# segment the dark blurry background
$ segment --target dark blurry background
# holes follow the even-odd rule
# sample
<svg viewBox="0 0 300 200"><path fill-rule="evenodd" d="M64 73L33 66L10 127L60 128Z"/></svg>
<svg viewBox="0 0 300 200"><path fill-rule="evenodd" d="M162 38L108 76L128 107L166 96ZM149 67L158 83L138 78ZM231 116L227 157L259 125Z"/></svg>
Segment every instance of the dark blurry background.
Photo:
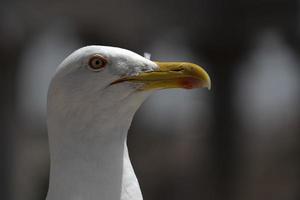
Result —
<svg viewBox="0 0 300 200"><path fill-rule="evenodd" d="M300 200L300 68L299 52L300 48L300 0L227 0L157 1L126 0L86 1L41 1L33 0L21 1L12 0L0 2L0 89L1 171L0 200L40 200L45 198L48 186L49 158L46 125L46 96L48 84L58 64L70 53L80 47L93 44L116 46L132 50L140 54L151 52L153 60L171 60L196 62L208 70L212 80L212 91L196 90L191 91L179 90L162 91L157 93L144 103L136 115L129 134L129 149L136 172L139 179L145 200L172 200L195 199L228 200Z"/></svg>

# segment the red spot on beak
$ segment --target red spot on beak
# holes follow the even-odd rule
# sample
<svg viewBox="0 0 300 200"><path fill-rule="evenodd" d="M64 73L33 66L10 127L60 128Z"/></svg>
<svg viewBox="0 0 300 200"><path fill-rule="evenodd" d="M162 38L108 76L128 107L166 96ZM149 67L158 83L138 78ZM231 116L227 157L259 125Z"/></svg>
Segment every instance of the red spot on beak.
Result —
<svg viewBox="0 0 300 200"><path fill-rule="evenodd" d="M180 80L179 79L179 83L183 88L187 89L191 89L196 88L201 86L201 81L197 79L193 78L184 78Z"/></svg>

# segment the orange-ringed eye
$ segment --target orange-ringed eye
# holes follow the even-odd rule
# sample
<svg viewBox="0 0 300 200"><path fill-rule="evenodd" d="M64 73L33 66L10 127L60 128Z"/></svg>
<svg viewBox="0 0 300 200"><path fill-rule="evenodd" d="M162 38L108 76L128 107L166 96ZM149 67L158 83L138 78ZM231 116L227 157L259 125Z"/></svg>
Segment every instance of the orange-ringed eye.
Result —
<svg viewBox="0 0 300 200"><path fill-rule="evenodd" d="M97 55L92 56L89 61L88 63L89 67L89 69L91 69L93 71L99 71L103 68L104 68L107 63L107 60L103 57L101 55L95 54Z"/></svg>

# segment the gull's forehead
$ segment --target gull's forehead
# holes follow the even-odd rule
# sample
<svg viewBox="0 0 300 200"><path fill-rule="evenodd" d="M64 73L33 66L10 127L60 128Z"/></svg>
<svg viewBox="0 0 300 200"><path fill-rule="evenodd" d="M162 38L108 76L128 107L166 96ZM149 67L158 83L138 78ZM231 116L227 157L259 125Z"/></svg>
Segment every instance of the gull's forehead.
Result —
<svg viewBox="0 0 300 200"><path fill-rule="evenodd" d="M131 51L124 49L116 47L104 46L100 46L95 45L83 47L77 50L67 57L61 64L58 68L58 71L71 71L81 66L86 64L90 57L96 54L99 54L107 59L109 64L110 64L115 68L109 70L117 71L123 74L139 73L140 71L149 70L156 68L157 66L155 63L146 58Z"/></svg>
<svg viewBox="0 0 300 200"><path fill-rule="evenodd" d="M136 61L137 62L141 61L144 62L148 62L149 60L131 51L124 49L116 47L104 46L99 46L93 45L95 46L89 46L79 49L73 53L74 55L74 57L79 57L82 59L83 59L90 56L95 54L99 54L107 58L108 59L125 59L129 60L132 59Z"/></svg>

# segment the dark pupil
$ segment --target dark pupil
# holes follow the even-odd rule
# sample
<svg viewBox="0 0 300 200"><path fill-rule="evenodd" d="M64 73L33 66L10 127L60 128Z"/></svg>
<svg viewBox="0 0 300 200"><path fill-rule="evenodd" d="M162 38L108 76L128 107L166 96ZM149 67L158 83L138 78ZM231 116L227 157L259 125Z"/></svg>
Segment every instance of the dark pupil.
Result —
<svg viewBox="0 0 300 200"><path fill-rule="evenodd" d="M100 65L102 63L98 60L96 60L95 63L96 65Z"/></svg>

